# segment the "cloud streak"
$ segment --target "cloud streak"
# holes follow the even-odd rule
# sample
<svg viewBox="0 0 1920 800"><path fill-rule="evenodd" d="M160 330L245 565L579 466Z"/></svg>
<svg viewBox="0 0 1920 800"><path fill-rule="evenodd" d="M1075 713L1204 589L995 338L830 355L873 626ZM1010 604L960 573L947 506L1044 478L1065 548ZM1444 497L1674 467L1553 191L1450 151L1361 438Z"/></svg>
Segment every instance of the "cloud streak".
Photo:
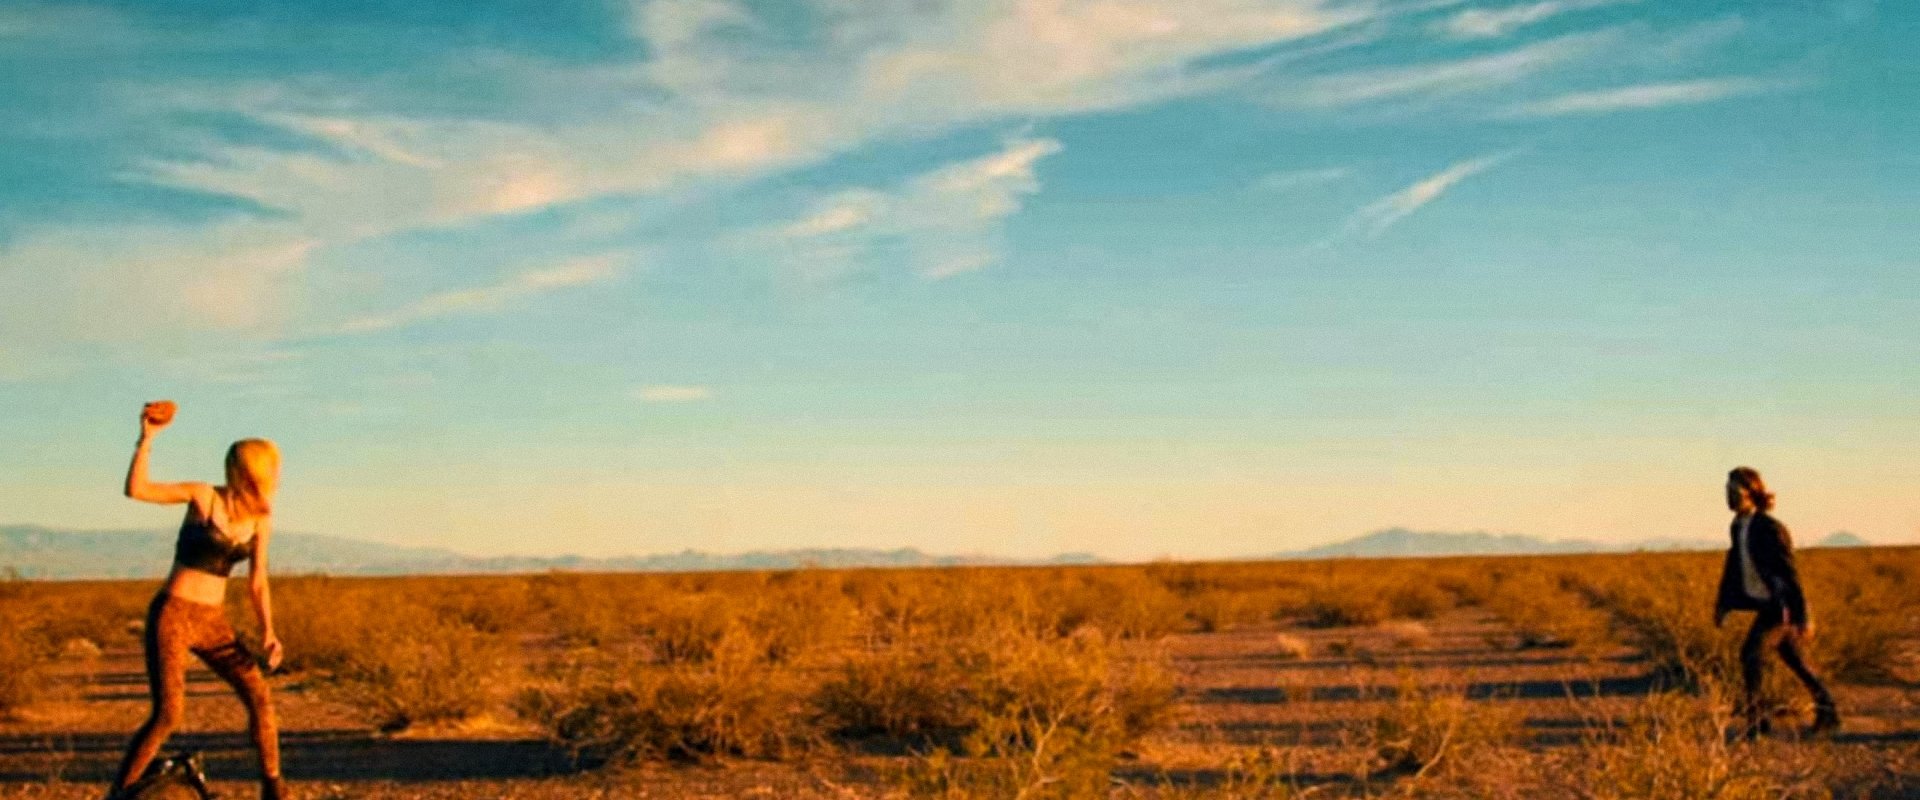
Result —
<svg viewBox="0 0 1920 800"><path fill-rule="evenodd" d="M859 270L891 255L926 280L941 280L988 267L1000 259L999 224L1020 210L1024 198L1040 191L1036 164L1063 149L1059 141L1048 138L1010 139L999 151L952 163L918 176L890 190L855 188L835 192L815 201L813 210L796 220L776 226L771 239L790 265L808 278L828 278Z"/></svg>
<svg viewBox="0 0 1920 800"><path fill-rule="evenodd" d="M1268 101L1277 107L1325 110L1391 101L1430 99L1472 94L1514 85L1537 75L1590 56L1623 38L1617 28L1584 33L1570 34L1498 52L1459 59L1389 67L1375 67L1307 77L1269 95Z"/></svg>
<svg viewBox="0 0 1920 800"><path fill-rule="evenodd" d="M1743 96L1787 90L1798 87L1798 83L1743 77L1726 77L1659 83L1640 84L1593 91L1574 92L1510 107L1500 115L1510 117L1549 117L1602 114L1625 111L1707 103Z"/></svg>
<svg viewBox="0 0 1920 800"><path fill-rule="evenodd" d="M1494 38L1506 36L1520 29L1567 13L1617 4L1629 0L1545 0L1541 2L1490 9L1475 8L1459 11L1436 23L1433 28L1441 34L1458 39Z"/></svg>
<svg viewBox="0 0 1920 800"><path fill-rule="evenodd" d="M1264 175L1254 181L1253 187L1258 190L1283 193L1326 184L1343 180L1351 175L1351 169L1344 167L1329 167L1323 168L1280 171Z"/></svg>
<svg viewBox="0 0 1920 800"><path fill-rule="evenodd" d="M619 274L615 259L609 255L576 260L552 267L522 272L496 284L432 294L405 306L388 312L354 318L338 326L336 332L342 334L367 334L386 331L417 323L445 317L499 312L522 299L559 290L607 282Z"/></svg>
<svg viewBox="0 0 1920 800"><path fill-rule="evenodd" d="M1376 238L1407 217L1436 200L1463 181L1497 166L1514 155L1513 150L1474 158L1454 163L1437 172L1383 197L1359 209L1350 216L1339 232L1321 245L1326 246L1338 240L1360 236Z"/></svg>

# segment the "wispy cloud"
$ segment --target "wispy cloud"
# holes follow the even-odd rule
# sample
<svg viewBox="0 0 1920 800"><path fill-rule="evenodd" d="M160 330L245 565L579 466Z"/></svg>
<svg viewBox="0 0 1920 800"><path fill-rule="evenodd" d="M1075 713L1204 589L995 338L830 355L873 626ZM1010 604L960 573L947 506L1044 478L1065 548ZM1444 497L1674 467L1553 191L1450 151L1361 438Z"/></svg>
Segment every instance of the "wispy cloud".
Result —
<svg viewBox="0 0 1920 800"><path fill-rule="evenodd" d="M1502 112L1503 117L1545 117L1610 113L1614 112L1706 103L1737 97L1792 89L1801 85L1795 82L1742 77L1724 77L1661 83L1651 83L1572 93L1517 105Z"/></svg>
<svg viewBox="0 0 1920 800"><path fill-rule="evenodd" d="M581 36L629 36L636 55L578 62L472 46L450 37L422 48L406 67L373 81L352 57L275 60L276 48L302 48L307 29L254 18L190 29L154 24L151 16L92 10L83 15L0 12L0 29L54 60L71 51L138 54L100 69L126 68L125 80L29 115L54 129L98 131L102 114L114 121L110 180L229 200L267 213L165 229L52 223L15 237L18 242L77 243L76 277L18 282L13 276L46 274L22 247L0 254L0 294L42 297L68 283L107 284L181 241L242 242L302 255L274 275L331 269L334 253L416 231L487 225L497 216L549 211L559 217L604 198L668 199L785 171L894 136L920 136L1010 118L1040 120L1218 90L1261 70L1217 57L1293 45L1384 16L1379 4L1289 0L1104 0L1098 3L1037 0L866 6L853 14L838 2L800 3L791 10L819 33L797 48L765 10L741 0L702 0L690 3L632 2L620 31L582 30ZM346 298L323 294L341 281L278 279L233 306L312 325L337 315ZM995 260L993 247L957 247L993 239L972 222L947 251L915 267L930 278L978 268ZM363 329L394 325L485 299L456 295L358 322ZM814 221L818 235L876 225L851 208ZM209 52L257 62L224 78L195 66ZM980 189L988 208L1016 205L1024 189ZM275 135L234 139L228 119ZM154 326L130 326L129 342L154 341ZM165 285L155 295L155 306L186 305ZM79 313L69 327L89 327L89 314ZM1017 173L996 185L1021 186ZM373 25L355 35L384 35Z"/></svg>
<svg viewBox="0 0 1920 800"><path fill-rule="evenodd" d="M615 257L598 256L573 261L557 266L523 272L497 284L433 294L401 308L379 314L354 318L338 326L337 332L345 334L362 334L388 330L428 320L450 316L498 312L520 299L557 290L606 282L618 274Z"/></svg>
<svg viewBox="0 0 1920 800"><path fill-rule="evenodd" d="M1090 1L1035 0L864 7L856 15L837 2L795 4L815 35L799 48L759 5L738 0L632 4L620 30L579 32L624 38L646 57L617 55L596 61L563 60L449 44L376 81L349 59L274 63L274 49L299 47L301 31L262 19L194 29L154 24L152 17L101 10L78 15L0 12L0 25L34 52L138 53L117 89L77 100L54 125L89 131L104 112L116 131L152 132L152 138L115 134L111 180L233 200L264 213L171 225L36 224L0 248L0 328L13 351L30 353L60 330L69 342L116 339L132 347L220 330L334 330L348 305L345 253L369 243L401 252L411 231L513 226L541 211L561 224L525 227L526 235L562 237L569 215L591 213L596 201L641 197L666 203L815 163L872 143L1018 119L1043 120L1203 93L1310 62L1290 57L1382 39L1371 25L1417 4L1299 0ZM1039 186L1032 167L1059 146L1006 153L998 177L972 184L928 177L829 195L785 226L784 262L826 272L892 259L930 280L986 268L1002 258L1001 226ZM1618 28L1551 38L1472 57L1307 75L1270 94L1276 106L1333 110L1489 94L1638 39ZM353 321L354 330L378 330L501 301L486 291L468 289ZM1507 32L1600 0L1543 0L1490 11L1474 30ZM193 66L208 51L261 61L226 78ZM134 312L109 314L129 277L146 289ZM235 120L273 135L239 137L208 120ZM1272 176L1274 191L1338 178ZM257 25L259 37L234 34Z"/></svg>
<svg viewBox="0 0 1920 800"><path fill-rule="evenodd" d="M1522 28L1571 12L1618 4L1630 0L1544 0L1534 3L1493 8L1472 8L1457 12L1435 23L1433 28L1438 32L1454 38L1466 39L1502 37Z"/></svg>
<svg viewBox="0 0 1920 800"><path fill-rule="evenodd" d="M1469 94L1514 85L1526 79L1593 54L1622 39L1619 29L1566 35L1499 52L1460 59L1401 66L1369 68L1308 77L1270 95L1269 101L1281 107L1327 109L1398 100L1439 98Z"/></svg>
<svg viewBox="0 0 1920 800"><path fill-rule="evenodd" d="M808 214L773 228L775 244L802 274L819 279L860 269L883 252L897 255L925 279L937 280L984 268L999 260L998 223L1020 210L1023 198L1041 189L1035 167L1040 160L1061 150L1060 142L1046 138L1013 139L996 152L950 164L916 177L891 190L856 188L835 192L818 200Z"/></svg>
<svg viewBox="0 0 1920 800"><path fill-rule="evenodd" d="M1498 165L1514 155L1514 150L1474 158L1454 163L1444 169L1362 207L1351 215L1339 232L1321 244L1329 245L1335 241L1356 236L1377 237L1402 220L1432 202L1463 181Z"/></svg>
<svg viewBox="0 0 1920 800"><path fill-rule="evenodd" d="M929 15L927 6L876 6L862 9L861 33L892 32L900 44L883 47L865 57L856 86L865 100L912 114L934 109L967 108L985 117L1092 110L1181 95L1214 87L1213 69L1192 67L1195 58L1303 39L1377 18L1385 12L1370 3L1332 4L1310 0L1195 0L1179 3L1127 0L1087 3L1052 0L1012 0L1008 2L955 3Z"/></svg>
<svg viewBox="0 0 1920 800"><path fill-rule="evenodd" d="M1661 68L1690 63L1740 37L1749 28L1746 20L1738 14L1728 14L1723 16L1705 20L1684 26L1667 35L1648 42L1644 52L1637 54L1636 61L1648 67Z"/></svg>
<svg viewBox="0 0 1920 800"><path fill-rule="evenodd" d="M1261 176L1252 183L1253 187L1260 190L1274 192L1286 192L1340 181L1351 175L1351 169L1344 167L1321 168L1280 171Z"/></svg>
<svg viewBox="0 0 1920 800"><path fill-rule="evenodd" d="M138 343L159 355L205 336L225 337L232 346L271 339L287 325L286 298L294 289L307 256L319 243L291 226L275 223L252 224L231 221L202 228L126 223L86 229L59 227L37 230L0 245L0 338L19 347L20 357L82 342L111 346Z"/></svg>
<svg viewBox="0 0 1920 800"><path fill-rule="evenodd" d="M648 403L684 403L708 400L715 396L711 387L702 385L648 385L637 388L632 392L635 398Z"/></svg>
<svg viewBox="0 0 1920 800"><path fill-rule="evenodd" d="M792 222L781 229L781 234L788 239L813 239L867 226L889 205L889 198L881 193L864 190L848 190L839 193L823 203L809 216Z"/></svg>
<svg viewBox="0 0 1920 800"><path fill-rule="evenodd" d="M147 166L143 177L170 186L237 197L339 230L363 236L563 204L614 194L660 191L692 179L754 177L821 158L897 132L923 132L1016 115L1041 117L1123 106L1218 88L1217 76L1245 78L1245 70L1193 65L1207 56L1300 39L1364 21L1380 13L1362 4L1335 9L1314 0L1196 0L1176 5L1130 0L1085 4L1040 0L865 9L859 14L840 14L831 3L797 9L823 28L814 48L794 48L749 4L732 0L704 0L692 3L634 3L629 32L650 51L646 61L577 67L508 59L480 61L476 79L521 91L608 98L609 112L560 124L519 122L493 117L413 116L392 104L358 98L354 87L329 87L316 98L282 85L204 86L169 99L201 110L241 114L330 142L353 158L222 145L203 157L173 157ZM340 107L369 109L346 115Z"/></svg>

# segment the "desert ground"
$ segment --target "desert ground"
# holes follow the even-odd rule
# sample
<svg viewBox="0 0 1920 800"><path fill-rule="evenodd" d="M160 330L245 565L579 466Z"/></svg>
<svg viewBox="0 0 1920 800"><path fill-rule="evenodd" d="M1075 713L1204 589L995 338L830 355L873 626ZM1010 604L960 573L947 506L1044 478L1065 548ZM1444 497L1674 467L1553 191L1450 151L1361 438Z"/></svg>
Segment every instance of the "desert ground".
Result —
<svg viewBox="0 0 1920 800"><path fill-rule="evenodd" d="M285 770L299 798L328 798L1437 797L1920 797L1920 602L1910 588L1920 573L1920 549L1807 550L1800 558L1818 623L1813 649L1846 719L1839 733L1805 738L1806 697L1772 664L1775 731L1751 743L1735 737L1733 654L1748 615L1715 630L1710 615L1717 554L1655 554L1554 557L662 575L558 575L388 579L288 577L275 580L289 667L273 680L284 730ZM0 585L7 639L0 653L0 798L96 798L148 704L137 627L153 583L11 583ZM209 671L190 673L188 721L169 749L203 751L222 797L252 797L254 768L241 707Z"/></svg>

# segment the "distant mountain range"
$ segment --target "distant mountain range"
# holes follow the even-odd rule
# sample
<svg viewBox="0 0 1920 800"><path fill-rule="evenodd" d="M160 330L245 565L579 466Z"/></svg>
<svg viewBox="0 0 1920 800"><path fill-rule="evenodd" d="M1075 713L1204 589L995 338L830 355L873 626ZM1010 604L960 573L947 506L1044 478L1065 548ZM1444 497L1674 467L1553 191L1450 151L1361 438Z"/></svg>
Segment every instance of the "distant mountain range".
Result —
<svg viewBox="0 0 1920 800"><path fill-rule="evenodd" d="M573 555L480 557L442 548L412 547L310 533L277 532L273 544L273 568L276 574L383 575L422 574L485 574L560 571L607 572L673 572L788 569L807 567L837 568L1100 563L1099 557L1084 553L1071 553L1034 561L977 556L933 555L911 548L892 549L822 548L719 554L690 550L669 554L599 558ZM72 531L33 526L0 526L0 568L26 578L61 579L112 578L152 578L164 575L172 559L173 533L134 531Z"/></svg>
<svg viewBox="0 0 1920 800"><path fill-rule="evenodd" d="M575 555L478 557L443 548L412 547L310 533L282 532L274 540L274 569L278 574L386 575L417 574L490 574L559 571L606 572L673 572L872 567L929 567L978 565L1103 564L1093 553L1071 553L1039 560L929 554L917 549L822 548L719 554L690 550L669 554L617 557L588 557ZM74 531L32 526L0 526L0 568L22 577L46 579L153 578L163 575L171 561L172 532ZM1526 535L1477 532L1424 532L1393 528L1332 544L1253 557L1262 560L1446 556L1453 555L1532 555L1653 550L1716 550L1726 546L1722 540L1647 540L1624 544L1584 540L1549 540ZM1813 545L1823 547L1865 546L1869 543L1850 533L1838 531Z"/></svg>
<svg viewBox="0 0 1920 800"><path fill-rule="evenodd" d="M1832 548L1853 547L1870 547L1872 543L1859 536L1847 531L1836 531L1811 546Z"/></svg>
<svg viewBox="0 0 1920 800"><path fill-rule="evenodd" d="M1479 532L1425 532L1393 527L1352 539L1305 549L1271 554L1262 558L1281 559L1304 559L1453 556L1460 555L1528 555L1652 551L1719 550L1728 546L1724 539L1651 539L1620 543L1580 539L1551 540L1528 535ZM1852 533L1840 531L1810 545L1816 547L1857 547L1871 544Z"/></svg>

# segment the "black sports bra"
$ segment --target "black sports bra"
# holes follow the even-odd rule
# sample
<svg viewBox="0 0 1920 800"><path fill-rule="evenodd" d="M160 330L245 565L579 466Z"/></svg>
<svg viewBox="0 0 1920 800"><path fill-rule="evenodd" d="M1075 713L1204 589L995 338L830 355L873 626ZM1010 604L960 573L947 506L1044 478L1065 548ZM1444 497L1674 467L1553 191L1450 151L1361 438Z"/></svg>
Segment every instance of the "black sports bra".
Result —
<svg viewBox="0 0 1920 800"><path fill-rule="evenodd" d="M251 558L252 541L237 542L228 537L213 520L213 508L207 508L205 516L197 517L191 504L179 532L175 553L176 564L222 576L229 576L234 566ZM219 493L215 492L215 503L219 502Z"/></svg>

